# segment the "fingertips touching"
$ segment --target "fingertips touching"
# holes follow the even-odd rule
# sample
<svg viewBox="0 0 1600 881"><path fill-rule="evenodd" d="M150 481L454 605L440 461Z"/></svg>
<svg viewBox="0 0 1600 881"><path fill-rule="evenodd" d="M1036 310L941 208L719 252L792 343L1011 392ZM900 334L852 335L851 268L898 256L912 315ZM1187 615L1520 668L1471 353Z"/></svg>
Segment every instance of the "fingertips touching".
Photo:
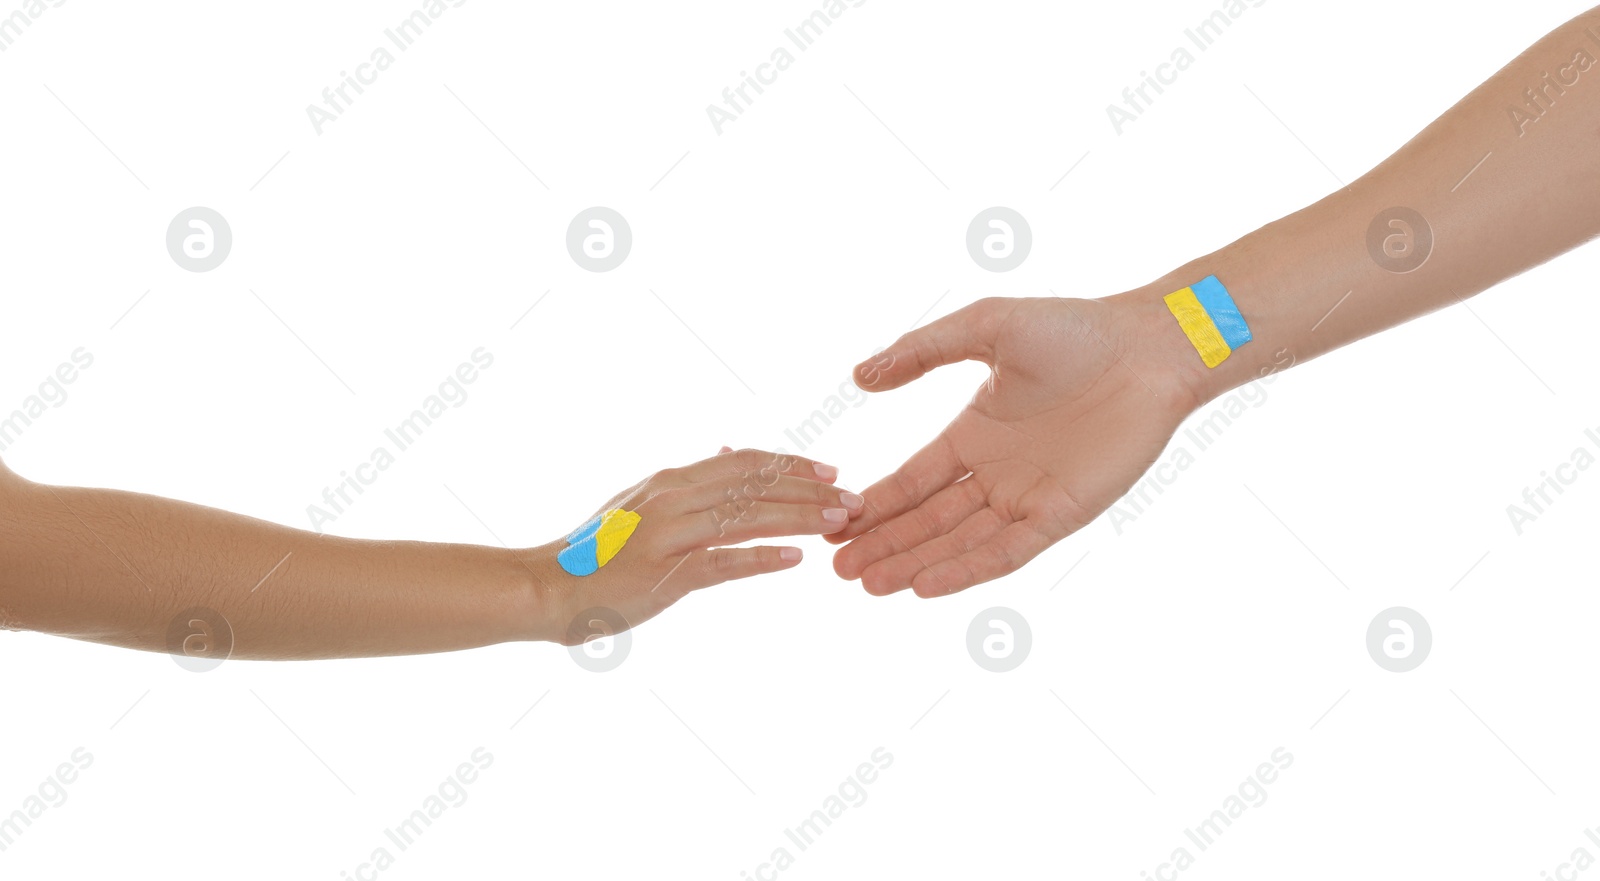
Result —
<svg viewBox="0 0 1600 881"><path fill-rule="evenodd" d="M924 554L919 547L957 529L965 520L985 507L985 497L979 486L971 481L958 481L935 494L917 507L852 540L840 550L836 562L836 570L847 579L858 578L870 565L917 547L917 555Z"/></svg>
<svg viewBox="0 0 1600 881"><path fill-rule="evenodd" d="M945 434L941 434L918 451L893 473L878 481L863 491L865 514L853 520L848 529L836 534L832 540L836 543L852 539L878 527L883 522L892 521L903 513L920 505L929 498L965 477L969 473Z"/></svg>

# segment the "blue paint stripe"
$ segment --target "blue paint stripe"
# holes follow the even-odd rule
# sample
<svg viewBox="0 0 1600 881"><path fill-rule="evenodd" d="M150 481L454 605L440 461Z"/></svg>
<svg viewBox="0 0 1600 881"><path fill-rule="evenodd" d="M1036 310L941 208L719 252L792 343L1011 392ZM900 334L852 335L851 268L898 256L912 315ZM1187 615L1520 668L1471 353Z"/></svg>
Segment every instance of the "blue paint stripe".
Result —
<svg viewBox="0 0 1600 881"><path fill-rule="evenodd" d="M1195 296L1207 313L1230 349L1236 349L1252 339L1250 330L1224 285L1213 274L1190 286Z"/></svg>
<svg viewBox="0 0 1600 881"><path fill-rule="evenodd" d="M579 542L571 545L558 553L558 561L564 570L575 576L586 576L594 573L599 568L597 557L597 542L592 535Z"/></svg>
<svg viewBox="0 0 1600 881"><path fill-rule="evenodd" d="M595 535L602 522L602 516L597 516L585 523L567 536L566 541L570 544L574 544L582 541Z"/></svg>

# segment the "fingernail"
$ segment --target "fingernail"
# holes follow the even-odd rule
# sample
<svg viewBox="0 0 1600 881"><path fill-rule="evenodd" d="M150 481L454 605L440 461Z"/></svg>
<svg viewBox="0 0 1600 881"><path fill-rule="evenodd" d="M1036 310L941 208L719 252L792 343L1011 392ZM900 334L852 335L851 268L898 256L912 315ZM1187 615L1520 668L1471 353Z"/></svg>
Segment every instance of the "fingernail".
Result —
<svg viewBox="0 0 1600 881"><path fill-rule="evenodd" d="M825 508L822 512L823 520L833 523L840 523L845 522L848 518L848 511L844 508Z"/></svg>
<svg viewBox="0 0 1600 881"><path fill-rule="evenodd" d="M795 562L801 560L802 556L801 549L793 547L785 547L779 549L779 556L782 561L787 562Z"/></svg>
<svg viewBox="0 0 1600 881"><path fill-rule="evenodd" d="M845 492L840 494L840 503L850 510L858 510L864 505L864 499L860 495L850 492Z"/></svg>
<svg viewBox="0 0 1600 881"><path fill-rule="evenodd" d="M826 481L832 481L836 479L838 475L838 470L836 467L819 463L813 463L814 473L819 480Z"/></svg>

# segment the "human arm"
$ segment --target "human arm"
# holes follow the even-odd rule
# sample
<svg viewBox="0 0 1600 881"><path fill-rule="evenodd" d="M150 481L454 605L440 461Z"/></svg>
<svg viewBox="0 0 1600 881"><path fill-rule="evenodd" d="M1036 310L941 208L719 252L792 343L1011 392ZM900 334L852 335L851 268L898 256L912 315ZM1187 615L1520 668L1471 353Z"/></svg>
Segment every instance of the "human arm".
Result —
<svg viewBox="0 0 1600 881"><path fill-rule="evenodd" d="M292 659L374 656L447 651L516 640L583 641L569 626L581 610L603 606L631 626L651 618L694 589L795 566L799 549L724 547L764 537L827 532L842 527L857 498L830 485L836 472L807 460L745 450L655 474L614 498L601 511L622 507L639 514L638 526L610 562L587 576L572 576L556 559L568 543L563 538L537 548L509 549L432 542L359 540L317 534L185 502L116 490L52 486L27 481L0 464L0 625L145 650L177 651L168 634L190 626L186 614L203 609L218 615L231 633L231 658Z"/></svg>
<svg viewBox="0 0 1600 881"><path fill-rule="evenodd" d="M949 426L893 474L864 491L867 512L827 540L848 543L835 554L835 571L878 595L911 588L922 597L944 595L1008 574L1104 512L1150 467L1186 416L1226 391L1465 298L1600 235L1600 13L1592 9L1546 36L1476 89L1377 167L1349 186L1135 290L1096 300L990 298L908 334L856 370L856 382L868 391L892 390L941 365L973 358L991 366L991 376ZM1223 280L1254 336L1215 368L1206 368L1162 299L1210 274ZM1424 232L1416 223L1392 225L1389 210L1398 207L1417 212L1431 236L1430 251L1408 261L1405 247L1421 248Z"/></svg>

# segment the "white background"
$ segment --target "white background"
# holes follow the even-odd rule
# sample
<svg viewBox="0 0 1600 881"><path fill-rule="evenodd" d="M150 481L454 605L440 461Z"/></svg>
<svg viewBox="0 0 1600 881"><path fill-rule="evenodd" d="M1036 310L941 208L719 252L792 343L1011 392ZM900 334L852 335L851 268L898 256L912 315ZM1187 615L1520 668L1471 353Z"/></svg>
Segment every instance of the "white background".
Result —
<svg viewBox="0 0 1600 881"><path fill-rule="evenodd" d="M4 456L29 479L153 492L304 527L312 504L480 345L495 355L462 407L452 410L329 530L340 535L495 543L542 544L642 475L735 446L780 446L870 352L914 325L986 295L1109 294L1142 284L1356 178L1529 44L1586 5L1536 0L1484 17L1445 3L1268 3L1252 8L1120 137L1104 111L1218 5L1198 0L1111 4L869 2L849 10L735 123L717 135L704 109L772 52L814 3L465 4L452 9L319 136L304 112L417 4L73 3L49 9L0 58L0 260L5 304L0 409L9 412L80 345L95 362ZM341 879L480 746L494 764L382 877L743 877L786 846L796 860L781 878L1043 876L1138 879L1186 845L1196 861L1181 877L1536 877L1566 860L1600 818L1596 797L1593 525L1600 510L1600 473L1589 471L1519 537L1505 510L1600 427L1592 373L1600 252L1589 248L1439 313L1286 373L1133 524L1094 523L1013 576L945 600L875 599L833 575L821 540L795 571L699 593L634 633L631 657L614 673L587 673L559 646L516 644L448 655L304 664L236 662L196 675L164 656L1 632L0 813L10 813L78 746L95 762L0 858L6 878L89 877L129 872ZM966 364L847 411L808 449L859 489L897 465L957 411L984 373ZM564 250L567 222L590 205L613 206L631 221L635 249L614 273L583 272ZM1003 276L980 270L964 249L967 222L991 204L1016 208L1032 223L1033 256ZM218 209L233 227L233 254L213 273L184 272L165 253L167 223L191 204ZM1415 608L1433 625L1433 654L1413 673L1384 672L1364 648L1368 621L1395 604ZM996 604L1028 618L1034 650L1014 673L985 673L966 653L968 622ZM1183 838L1280 746L1294 763L1208 851ZM805 852L784 837L880 746L894 764Z"/></svg>

